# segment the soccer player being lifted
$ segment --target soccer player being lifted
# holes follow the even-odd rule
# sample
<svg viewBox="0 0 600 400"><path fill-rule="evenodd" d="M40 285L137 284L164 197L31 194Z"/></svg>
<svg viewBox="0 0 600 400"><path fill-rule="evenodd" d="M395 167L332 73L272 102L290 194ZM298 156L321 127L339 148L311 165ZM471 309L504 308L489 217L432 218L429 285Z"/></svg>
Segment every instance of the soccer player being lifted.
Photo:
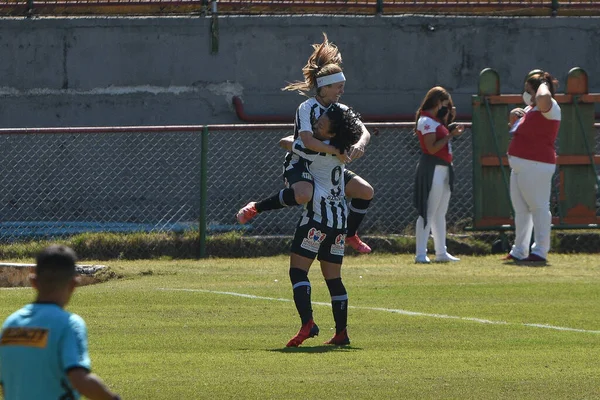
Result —
<svg viewBox="0 0 600 400"><path fill-rule="evenodd" d="M281 146L300 136L305 147L310 151L331 154L336 156L345 163L362 157L371 135L359 119L357 123L360 130L360 137L349 149L347 154L341 153L339 149L316 138L313 134L313 126L320 116L332 105L337 103L344 92L345 78L341 67L342 59L338 48L328 40L324 33L324 42L312 45L314 50L303 70L305 80L288 85L282 90L298 91L301 95L309 96L309 92L315 89L317 93L301 104L296 111L294 135L285 138L280 141ZM288 152L284 162L284 179L287 187L272 196L258 202L250 202L237 213L237 219L241 224L245 224L261 212L283 208L288 206L305 205L311 201L313 194L313 179L306 169L304 161L292 152ZM369 253L372 249L358 237L357 230L366 213L374 194L372 186L365 180L351 171L345 170L343 177L346 196L352 199L349 204L347 244L360 253Z"/></svg>

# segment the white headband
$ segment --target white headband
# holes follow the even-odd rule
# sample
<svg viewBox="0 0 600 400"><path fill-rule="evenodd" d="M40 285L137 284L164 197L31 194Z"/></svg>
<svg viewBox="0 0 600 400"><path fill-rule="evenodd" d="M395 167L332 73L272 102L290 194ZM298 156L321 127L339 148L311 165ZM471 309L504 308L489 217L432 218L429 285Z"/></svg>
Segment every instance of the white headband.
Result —
<svg viewBox="0 0 600 400"><path fill-rule="evenodd" d="M317 78L317 86L318 88L336 83L341 82L345 82L346 80L344 75L342 71L337 73Z"/></svg>

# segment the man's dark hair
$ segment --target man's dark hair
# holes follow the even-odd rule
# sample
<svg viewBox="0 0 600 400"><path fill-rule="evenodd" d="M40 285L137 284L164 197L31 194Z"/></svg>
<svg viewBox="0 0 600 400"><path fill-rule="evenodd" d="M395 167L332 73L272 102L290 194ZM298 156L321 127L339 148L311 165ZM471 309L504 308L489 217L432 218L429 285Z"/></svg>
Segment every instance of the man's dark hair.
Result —
<svg viewBox="0 0 600 400"><path fill-rule="evenodd" d="M349 150L352 145L358 142L362 134L362 124L360 119L360 115L351 108L344 109L334 102L327 110L326 113L331 122L330 131L336 134L330 141L330 144L342 152Z"/></svg>
<svg viewBox="0 0 600 400"><path fill-rule="evenodd" d="M45 289L53 289L67 284L76 274L76 268L77 254L70 248L63 245L51 245L40 252L36 259L36 266L35 271L37 278L38 284Z"/></svg>

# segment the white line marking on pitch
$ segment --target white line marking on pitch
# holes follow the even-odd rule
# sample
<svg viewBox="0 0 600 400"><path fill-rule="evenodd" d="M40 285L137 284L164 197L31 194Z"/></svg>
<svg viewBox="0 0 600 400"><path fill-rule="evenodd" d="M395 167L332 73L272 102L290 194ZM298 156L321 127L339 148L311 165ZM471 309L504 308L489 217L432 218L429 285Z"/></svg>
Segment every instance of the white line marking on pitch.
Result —
<svg viewBox="0 0 600 400"><path fill-rule="evenodd" d="M443 314L427 313L417 312L399 309L369 307L353 306L349 306L349 308L364 310L381 311L410 316L431 317L441 319L451 319L475 322L484 324L503 325L517 325L563 331L567 331L599 334L599 331L556 326L544 324L528 323L513 323L502 321L496 321L484 319L469 317L452 316ZM199 289L156 288L157 290L170 291L199 292L212 294L227 295L252 299L287 302L293 302L289 299L279 298L274 298L233 292L215 291ZM312 304L327 306L331 307L331 303L319 302L312 302Z"/></svg>

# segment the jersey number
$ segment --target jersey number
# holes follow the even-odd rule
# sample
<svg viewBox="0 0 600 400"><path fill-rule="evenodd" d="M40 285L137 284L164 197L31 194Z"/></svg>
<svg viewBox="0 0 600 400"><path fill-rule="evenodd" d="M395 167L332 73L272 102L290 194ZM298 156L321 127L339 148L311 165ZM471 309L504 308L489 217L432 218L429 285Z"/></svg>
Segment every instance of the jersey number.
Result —
<svg viewBox="0 0 600 400"><path fill-rule="evenodd" d="M331 190L332 195L336 196L340 196L341 194L341 187L339 186L341 181L342 174L342 170L340 166L336 166L332 171L331 176L331 181L333 185L337 187L337 191L334 189Z"/></svg>

